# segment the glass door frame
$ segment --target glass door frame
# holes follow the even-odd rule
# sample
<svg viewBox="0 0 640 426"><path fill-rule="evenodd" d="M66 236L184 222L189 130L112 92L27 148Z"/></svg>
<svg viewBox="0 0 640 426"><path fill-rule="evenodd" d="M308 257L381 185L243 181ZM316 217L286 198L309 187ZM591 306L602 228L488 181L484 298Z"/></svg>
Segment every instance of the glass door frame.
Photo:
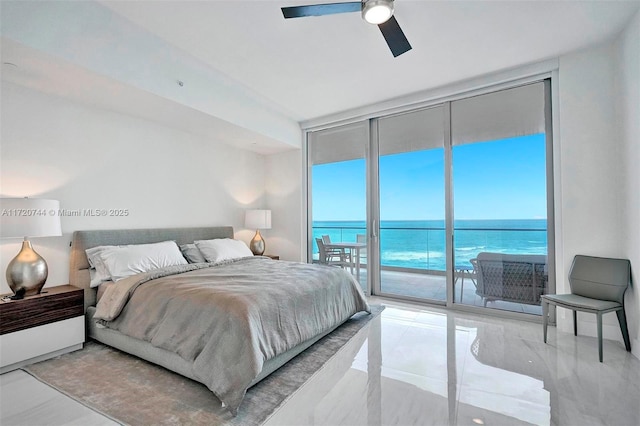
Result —
<svg viewBox="0 0 640 426"><path fill-rule="evenodd" d="M446 303L447 309L456 305L454 301L455 297L454 260L454 214L453 195L452 140L451 117L451 100L444 102L444 134L445 168L445 223L446 245Z"/></svg>
<svg viewBox="0 0 640 426"><path fill-rule="evenodd" d="M367 263L371 259L371 265L368 270L367 285L368 295L372 295L386 297L381 292L381 267L380 244L379 238L380 232L380 208L379 210L380 202L379 164L378 123L377 119L369 119L369 135L370 137L368 150L369 154L367 161L367 240Z"/></svg>

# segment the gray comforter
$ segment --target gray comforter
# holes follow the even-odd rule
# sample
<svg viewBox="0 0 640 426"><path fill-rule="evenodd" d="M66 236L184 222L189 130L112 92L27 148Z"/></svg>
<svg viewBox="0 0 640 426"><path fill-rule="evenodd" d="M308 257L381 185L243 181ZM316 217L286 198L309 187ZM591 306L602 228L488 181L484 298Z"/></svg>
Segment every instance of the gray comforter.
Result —
<svg viewBox="0 0 640 426"><path fill-rule="evenodd" d="M167 268L127 278L108 288L97 305L95 318L103 325L132 337L149 342L153 345L176 353L192 364L194 376L202 382L235 414L249 386L262 370L264 362L334 327L360 311L369 311L369 307L358 284L350 274L340 268L272 260L261 257L252 257L217 265L197 264Z"/></svg>

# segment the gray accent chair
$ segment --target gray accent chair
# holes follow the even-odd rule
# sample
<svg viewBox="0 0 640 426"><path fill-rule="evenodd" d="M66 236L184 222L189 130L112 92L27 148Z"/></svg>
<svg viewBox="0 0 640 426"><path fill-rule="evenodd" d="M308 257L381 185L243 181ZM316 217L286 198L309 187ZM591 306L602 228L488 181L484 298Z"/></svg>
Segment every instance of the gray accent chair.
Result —
<svg viewBox="0 0 640 426"><path fill-rule="evenodd" d="M553 295L549 294L542 296L544 342L547 343L548 312L549 304L573 310L574 333L577 337L577 311L594 313L597 317L597 330L599 357L599 361L603 363L602 318L603 314L615 311L619 322L626 350L631 352L631 348L624 307L624 295L630 282L630 260L575 255L569 274L570 294Z"/></svg>

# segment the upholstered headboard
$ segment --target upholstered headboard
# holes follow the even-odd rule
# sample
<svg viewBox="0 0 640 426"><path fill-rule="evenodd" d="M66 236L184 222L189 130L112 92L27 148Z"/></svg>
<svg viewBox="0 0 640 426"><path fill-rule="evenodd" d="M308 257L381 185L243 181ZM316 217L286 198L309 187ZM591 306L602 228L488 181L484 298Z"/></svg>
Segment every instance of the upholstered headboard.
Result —
<svg viewBox="0 0 640 426"><path fill-rule="evenodd" d="M105 245L117 245L142 244L173 240L179 245L191 243L195 240L223 238L234 238L234 232L232 226L222 227L171 228L140 229L74 231L71 248L69 284L85 289L85 308L95 305L97 290L89 287L90 281L89 265L85 250L93 247Z"/></svg>

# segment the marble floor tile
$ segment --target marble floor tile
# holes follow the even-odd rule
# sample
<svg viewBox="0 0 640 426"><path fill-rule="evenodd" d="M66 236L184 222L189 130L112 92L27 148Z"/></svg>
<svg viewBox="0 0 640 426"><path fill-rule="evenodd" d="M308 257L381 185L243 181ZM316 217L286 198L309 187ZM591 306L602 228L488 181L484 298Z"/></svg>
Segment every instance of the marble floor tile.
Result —
<svg viewBox="0 0 640 426"><path fill-rule="evenodd" d="M542 342L542 324L482 316L375 299L389 306L366 330L367 338L355 357L342 363L351 363L351 368L340 377L325 375L322 370L267 421L265 425L509 425L587 425L640 426L640 360L627 353L619 342L605 341L605 363L598 363L596 339L559 332L552 326L549 330L549 345ZM313 397L315 388L326 390L321 396Z"/></svg>

